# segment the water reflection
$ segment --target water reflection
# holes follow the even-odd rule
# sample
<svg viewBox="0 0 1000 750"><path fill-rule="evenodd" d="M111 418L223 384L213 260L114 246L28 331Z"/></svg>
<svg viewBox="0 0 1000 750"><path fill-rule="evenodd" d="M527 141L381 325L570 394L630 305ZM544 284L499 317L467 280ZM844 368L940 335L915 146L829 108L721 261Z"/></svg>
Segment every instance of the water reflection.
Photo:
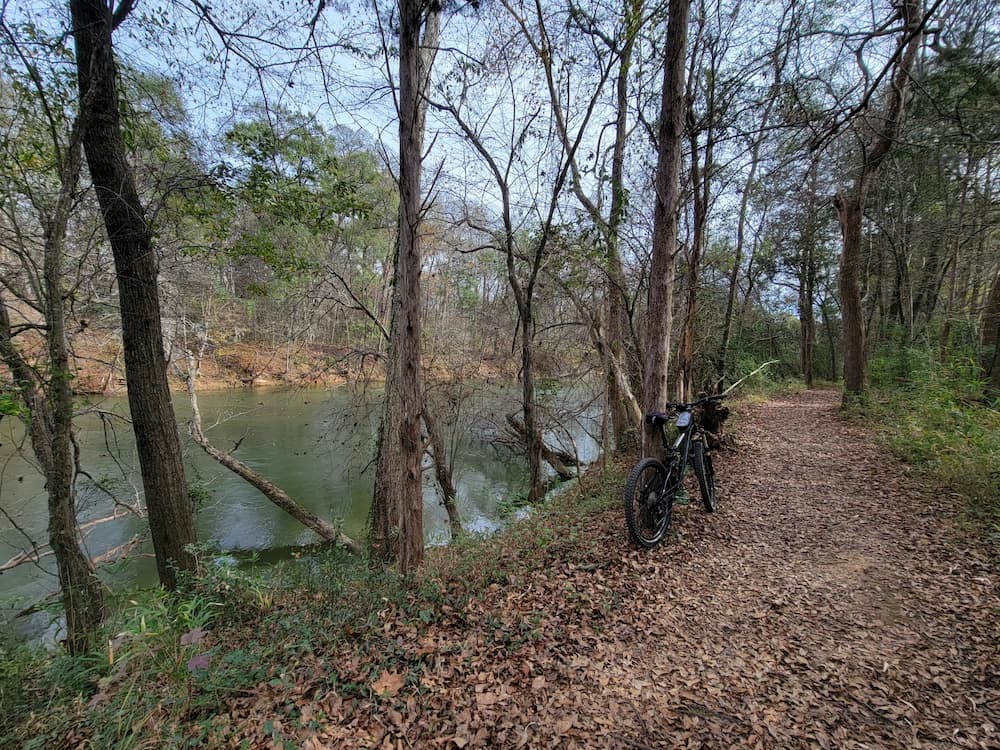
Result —
<svg viewBox="0 0 1000 750"><path fill-rule="evenodd" d="M349 536L363 538L371 498L379 405L359 397L348 388L330 391L310 390L227 391L201 394L199 398L206 435L215 446L230 452L286 490L291 497L322 517L340 520ZM500 504L525 493L526 475L522 459L496 447L497 426L503 423L502 413L516 409L517 391L492 388L463 393L459 420L444 424L454 456L454 477L464 526L474 533L492 533L504 523ZM184 439L186 471L200 499L197 514L199 540L215 540L226 550L264 550L311 543L316 537L234 474L216 464L188 439L184 425L190 412L185 398L174 400ZM109 398L82 405L102 412L83 415L76 424L82 465L95 480L79 479L80 516L83 522L107 516L111 506L105 491L97 488L95 482L128 503L138 498L140 483L130 425L109 415L124 415L128 409L124 398ZM46 500L43 481L30 459L30 449L18 424L13 419L0 420L0 505L10 517L0 517L0 563L30 545L10 520L37 539L45 540ZM57 588L51 557L36 564L23 565L0 576L0 605L6 613L31 605ZM125 518L94 527L85 539L89 553L96 556L146 531L142 519ZM425 533L429 544L447 543L448 523L431 470L424 473ZM147 547L143 555L103 573L117 589L130 585L155 585L155 569ZM588 414L568 431L585 461L595 458L597 447L586 431L594 432L596 414ZM36 617L27 628L37 632L40 620ZM17 629L24 629L26 618L20 618Z"/></svg>

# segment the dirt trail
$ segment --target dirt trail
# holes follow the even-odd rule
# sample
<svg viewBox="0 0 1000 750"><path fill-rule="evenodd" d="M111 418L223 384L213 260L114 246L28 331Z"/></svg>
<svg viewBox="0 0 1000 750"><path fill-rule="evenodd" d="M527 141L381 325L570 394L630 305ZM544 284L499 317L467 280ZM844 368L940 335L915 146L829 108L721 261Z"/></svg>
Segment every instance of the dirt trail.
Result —
<svg viewBox="0 0 1000 750"><path fill-rule="evenodd" d="M897 464L880 453L868 435L837 418L838 393L814 391L757 406L741 416L740 450L719 460L720 514L710 518L691 507L679 520L679 542L651 555L625 554L635 573L636 598L622 606L638 612L612 628L616 641L601 639L595 649L600 665L581 674L599 689L601 671L616 675L610 696L624 723L618 730L627 746L890 747L1000 747L1000 638L996 573L980 554L957 541L951 508L926 492L919 498ZM648 623L644 637L635 645L635 621ZM633 658L615 660L619 650Z"/></svg>
<svg viewBox="0 0 1000 750"><path fill-rule="evenodd" d="M420 675L403 686L402 675L388 669L374 686L383 698L355 701L316 690L310 714L324 716L304 747L581 747L648 748L701 747L827 748L1000 747L1000 641L997 572L957 530L954 507L915 487L898 465L880 454L869 435L837 418L837 393L814 391L747 408L739 416L739 448L717 458L720 511L706 516L694 492L691 505L675 512L676 539L650 553L629 547L620 510L599 514L584 528L572 562L554 552L551 563L514 576L458 617L418 631L389 616L382 629L399 654L408 654Z"/></svg>

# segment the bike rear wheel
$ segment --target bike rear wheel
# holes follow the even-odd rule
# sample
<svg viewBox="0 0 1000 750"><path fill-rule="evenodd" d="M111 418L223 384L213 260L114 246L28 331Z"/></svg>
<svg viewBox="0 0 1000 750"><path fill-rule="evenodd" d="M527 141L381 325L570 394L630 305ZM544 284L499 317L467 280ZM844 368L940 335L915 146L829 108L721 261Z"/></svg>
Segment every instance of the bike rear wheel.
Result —
<svg viewBox="0 0 1000 750"><path fill-rule="evenodd" d="M711 457L706 451L703 441L699 440L692 444L692 463L698 482L705 510L711 514L717 510L717 496L714 478L714 472Z"/></svg>
<svg viewBox="0 0 1000 750"><path fill-rule="evenodd" d="M669 477L668 469L658 460L651 458L646 458L636 465L631 471L627 481L624 496L624 513L630 537L636 545L649 549L654 548L662 541L670 524L672 508L672 497L665 491Z"/></svg>

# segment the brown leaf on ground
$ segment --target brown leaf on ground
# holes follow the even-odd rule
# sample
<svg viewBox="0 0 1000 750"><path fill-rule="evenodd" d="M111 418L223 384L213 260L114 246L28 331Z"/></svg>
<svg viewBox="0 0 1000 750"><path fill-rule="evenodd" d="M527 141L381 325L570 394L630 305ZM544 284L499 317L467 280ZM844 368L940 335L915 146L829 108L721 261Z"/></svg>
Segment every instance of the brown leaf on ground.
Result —
<svg viewBox="0 0 1000 750"><path fill-rule="evenodd" d="M311 747L532 748L1000 748L1000 600L997 573L979 542L962 533L953 498L917 485L862 429L839 418L835 391L812 391L736 410L739 449L716 455L719 512L707 515L696 501L675 510L671 540L651 553L630 547L619 507L574 520L572 534L554 525L543 546L534 539L496 551L508 583L488 586L459 611L450 605L431 623L418 622L394 605L379 612L379 625L363 637L335 640L323 652L284 667L283 681L262 681L251 694L224 698L225 734L214 746L262 746L261 715ZM446 589L460 591L465 581L443 572Z"/></svg>
<svg viewBox="0 0 1000 750"><path fill-rule="evenodd" d="M388 670L384 670L378 679L372 683L372 689L375 694L381 697L391 697L396 695L404 685L406 676L400 673Z"/></svg>

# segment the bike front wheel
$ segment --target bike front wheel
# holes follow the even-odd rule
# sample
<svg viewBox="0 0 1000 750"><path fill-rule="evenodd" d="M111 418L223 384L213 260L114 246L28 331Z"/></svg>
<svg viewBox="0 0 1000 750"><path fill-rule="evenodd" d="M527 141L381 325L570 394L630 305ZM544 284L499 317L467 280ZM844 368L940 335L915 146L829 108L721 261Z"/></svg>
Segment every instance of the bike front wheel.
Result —
<svg viewBox="0 0 1000 750"><path fill-rule="evenodd" d="M692 444L692 463L698 482L705 510L710 513L716 512L717 506L717 497L711 456L706 451L703 441L699 440Z"/></svg>
<svg viewBox="0 0 1000 750"><path fill-rule="evenodd" d="M650 549L658 545L663 539L670 524L672 508L672 499L666 490L669 474L665 466L658 460L647 457L633 468L627 480L624 496L624 512L629 534L633 542L639 546Z"/></svg>

